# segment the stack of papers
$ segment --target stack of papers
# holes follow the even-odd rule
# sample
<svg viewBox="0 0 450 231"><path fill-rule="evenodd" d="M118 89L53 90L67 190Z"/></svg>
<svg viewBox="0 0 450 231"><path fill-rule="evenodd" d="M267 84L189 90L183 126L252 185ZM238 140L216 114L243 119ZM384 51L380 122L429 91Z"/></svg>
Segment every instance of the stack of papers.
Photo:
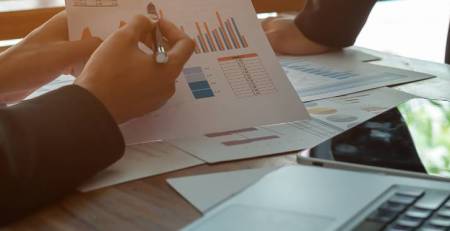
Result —
<svg viewBox="0 0 450 231"><path fill-rule="evenodd" d="M88 191L205 163L214 163L288 152L310 148L367 120L415 96L388 88L379 87L430 78L430 75L397 69L381 67L362 62L378 58L351 49L329 54L305 57L284 57L276 58L259 25L250 0L232 0L228 1L214 0L177 0L169 1L157 0L152 2L160 10L160 14L173 21L197 41L195 53L182 72L177 83L177 93L162 109L124 125L122 131L129 145L123 158L81 187L81 191ZM66 0L71 39L79 39L83 36L91 35L105 38L135 14L146 14L145 10L149 0L108 0L88 1ZM34 97L56 88L72 83L73 77L64 76L34 93ZM246 184L267 171L262 170L235 184ZM147 143L147 141L161 139L165 141ZM150 52L143 47L143 52ZM301 103L300 98L307 104Z"/></svg>

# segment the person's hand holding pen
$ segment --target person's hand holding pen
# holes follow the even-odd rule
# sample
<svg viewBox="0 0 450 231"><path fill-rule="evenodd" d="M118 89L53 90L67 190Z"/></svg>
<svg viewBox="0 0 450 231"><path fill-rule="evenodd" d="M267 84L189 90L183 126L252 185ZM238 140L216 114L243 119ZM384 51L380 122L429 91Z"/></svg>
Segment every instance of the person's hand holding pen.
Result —
<svg viewBox="0 0 450 231"><path fill-rule="evenodd" d="M147 12L150 19L155 25L154 36L154 45L153 49L155 57L156 62L160 64L163 64L168 62L168 56L166 50L164 46L164 39L159 24L160 16L158 13L154 4L150 2L147 6Z"/></svg>
<svg viewBox="0 0 450 231"><path fill-rule="evenodd" d="M167 63L163 65L159 64L147 54L140 49L138 45L141 42L152 48L155 43L153 39L155 24L143 15L134 17L130 23L108 37L94 53L75 83L89 91L103 103L116 121L119 124L157 109L163 105L175 93L175 82L185 64L192 55L195 45L194 41L187 35L170 22L164 19L158 20L161 32L167 40Z"/></svg>

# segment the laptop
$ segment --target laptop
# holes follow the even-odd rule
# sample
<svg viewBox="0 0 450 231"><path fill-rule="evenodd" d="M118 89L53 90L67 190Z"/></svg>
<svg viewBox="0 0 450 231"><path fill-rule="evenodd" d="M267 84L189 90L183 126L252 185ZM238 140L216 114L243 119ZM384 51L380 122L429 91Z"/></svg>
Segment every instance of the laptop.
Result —
<svg viewBox="0 0 450 231"><path fill-rule="evenodd" d="M390 135L367 129L367 134L361 133L361 128L368 125L372 128L387 128L386 122L401 137L394 142L403 142L408 152L396 153L392 150L386 150L385 159L371 158L361 155L379 147L375 145L370 147L358 146L360 155L356 155L351 158L336 158L335 153L330 155L336 159L325 158L324 153L311 157L303 157L303 163L310 164L282 168L267 175L254 184L209 210L204 216L183 229L196 231L211 230L219 231L226 230L256 230L260 231L271 230L304 230L308 231L323 230L354 230L358 231L387 230L421 230L425 231L440 230L450 230L450 184L448 180L450 173L444 147L439 149L440 160L430 158L433 152L416 145L418 135L412 117L425 117L429 117L442 124L432 126L450 126L450 112L448 118L440 117L439 112L443 115L450 111L450 103L415 99L388 111L384 114L352 129L342 136L333 138L347 145L358 137L366 138L371 135L377 139L386 139ZM427 142L432 143L433 139L443 139L437 133L426 130L429 134ZM323 144L328 147L327 152L329 157L333 141L329 141ZM327 168L337 166L344 169ZM430 106L436 107L440 110L433 110ZM400 156L392 158L393 153ZM368 141L367 145L374 145ZM347 137L344 143L343 136Z"/></svg>
<svg viewBox="0 0 450 231"><path fill-rule="evenodd" d="M265 176L257 182L231 198L211 209L200 219L183 229L190 231L223 231L227 230L240 231L256 230L261 231L277 230L290 231L354 230L359 231L386 230L450 230L450 183L439 181L398 176L377 174L299 165L279 169Z"/></svg>

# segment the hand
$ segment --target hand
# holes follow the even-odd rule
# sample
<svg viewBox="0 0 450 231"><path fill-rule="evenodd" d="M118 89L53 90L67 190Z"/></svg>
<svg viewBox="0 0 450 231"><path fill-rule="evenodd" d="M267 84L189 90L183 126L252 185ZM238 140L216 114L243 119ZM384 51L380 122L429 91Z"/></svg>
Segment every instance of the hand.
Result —
<svg viewBox="0 0 450 231"><path fill-rule="evenodd" d="M262 22L262 26L275 52L277 53L289 55L307 55L318 54L326 52L330 50L330 48L312 41L305 36L298 28L295 23L293 19L289 19L284 17L276 17L274 18L268 18Z"/></svg>
<svg viewBox="0 0 450 231"><path fill-rule="evenodd" d="M175 93L175 82L185 64L192 55L195 45L193 41L173 24L163 19L159 21L161 32L167 39L170 47L168 50L169 62L165 64L158 64L153 56L144 53L138 46L139 42L144 42L149 48L153 47L152 37L155 26L149 19L141 15L133 18L131 22L108 37L93 55L78 78L75 83L91 92L95 96L104 104L118 124L122 123L155 110L162 106Z"/></svg>
<svg viewBox="0 0 450 231"><path fill-rule="evenodd" d="M68 33L66 12L62 11L38 28L25 37L21 42L0 54L0 101L8 103L20 100L36 89L53 80L65 71L77 65L85 63L93 52L101 43L100 39L95 38L91 38L78 41L68 41Z"/></svg>

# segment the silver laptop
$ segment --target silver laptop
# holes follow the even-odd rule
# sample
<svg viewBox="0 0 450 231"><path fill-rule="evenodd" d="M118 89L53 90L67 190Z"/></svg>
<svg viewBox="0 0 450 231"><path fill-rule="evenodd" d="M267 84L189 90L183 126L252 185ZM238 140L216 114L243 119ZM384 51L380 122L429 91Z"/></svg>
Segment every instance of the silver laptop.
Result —
<svg viewBox="0 0 450 231"><path fill-rule="evenodd" d="M315 165L322 167L303 166L287 167L273 172L240 193L212 209L202 218L190 225L184 230L304 230L308 231L321 230L393 230L450 230L450 136L450 102L420 99L414 99L388 111L340 135L308 152L309 156L299 156L299 163ZM348 170L329 169L325 167L343 168Z"/></svg>
<svg viewBox="0 0 450 231"><path fill-rule="evenodd" d="M283 168L267 175L253 185L210 210L201 218L184 229L200 231L245 230L256 230L261 231L272 230L295 231L302 230L310 231L321 230L356 230L360 231L383 230L450 230L450 182L433 180L332 169L309 166L294 166Z"/></svg>

